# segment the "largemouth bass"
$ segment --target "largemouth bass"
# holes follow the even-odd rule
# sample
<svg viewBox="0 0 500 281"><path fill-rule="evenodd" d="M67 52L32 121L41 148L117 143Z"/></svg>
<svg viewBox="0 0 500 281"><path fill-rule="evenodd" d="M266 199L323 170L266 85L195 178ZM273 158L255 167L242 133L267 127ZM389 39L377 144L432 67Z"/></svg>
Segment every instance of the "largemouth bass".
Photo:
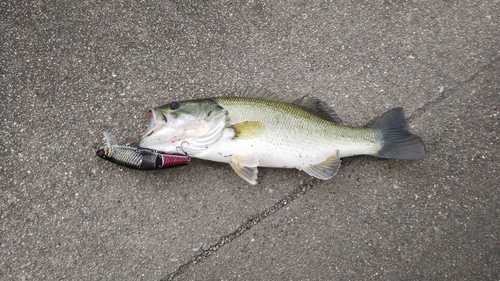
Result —
<svg viewBox="0 0 500 281"><path fill-rule="evenodd" d="M315 98L306 96L290 103L282 102L273 94L262 89L248 88L238 97L220 97L174 102L155 108L149 109L147 116L149 124L148 131L140 139L139 146L168 153L172 153L181 149L193 157L220 162L229 163L236 173L251 184L257 184L257 167L297 168L314 177L325 180L334 177L340 166L340 158L358 155L371 155L376 157L409 160L416 160L426 157L425 145L419 137L410 133L402 109L394 108L374 119L363 127L354 127L343 125L338 115L323 102Z"/></svg>
<svg viewBox="0 0 500 281"><path fill-rule="evenodd" d="M149 149L141 148L136 148L128 146L122 146L118 145L116 139L111 134L104 132L107 143L105 146L100 147L96 154L96 155L119 165L134 169L149 170L155 170L179 166L188 164L190 159L187 155L179 155L163 154Z"/></svg>

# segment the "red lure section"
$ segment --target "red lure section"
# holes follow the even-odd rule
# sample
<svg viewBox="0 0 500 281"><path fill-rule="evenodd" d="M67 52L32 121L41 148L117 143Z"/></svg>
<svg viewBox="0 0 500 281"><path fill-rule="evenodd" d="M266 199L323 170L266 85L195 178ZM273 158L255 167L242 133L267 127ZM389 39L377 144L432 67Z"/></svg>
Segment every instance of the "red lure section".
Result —
<svg viewBox="0 0 500 281"><path fill-rule="evenodd" d="M174 155L164 154L158 153L157 157L156 164L157 169L186 165L189 163L190 159L188 156L180 155Z"/></svg>

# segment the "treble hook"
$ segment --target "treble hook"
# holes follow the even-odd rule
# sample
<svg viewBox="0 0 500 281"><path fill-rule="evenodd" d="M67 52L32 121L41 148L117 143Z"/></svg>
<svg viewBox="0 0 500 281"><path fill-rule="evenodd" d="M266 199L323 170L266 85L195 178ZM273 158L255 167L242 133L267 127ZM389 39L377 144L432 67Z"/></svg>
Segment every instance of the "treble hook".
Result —
<svg viewBox="0 0 500 281"><path fill-rule="evenodd" d="M190 144L186 141L183 141L180 146L177 146L176 148L178 153L180 154L184 154L185 156L189 156L188 154L182 147L184 144L185 142L188 146Z"/></svg>

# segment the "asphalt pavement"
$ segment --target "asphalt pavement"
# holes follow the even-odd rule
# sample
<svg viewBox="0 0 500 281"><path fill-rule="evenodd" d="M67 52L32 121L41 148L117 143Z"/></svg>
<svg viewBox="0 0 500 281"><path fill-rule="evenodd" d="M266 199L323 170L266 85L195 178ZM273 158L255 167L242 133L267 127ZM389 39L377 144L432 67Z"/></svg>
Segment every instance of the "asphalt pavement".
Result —
<svg viewBox="0 0 500 281"><path fill-rule="evenodd" d="M0 125L0 280L490 280L500 279L500 1L272 1L1 1L0 6ZM145 108L177 100L236 94L248 86L263 87L290 101L307 94L320 98L333 108L346 124L361 126L392 107L403 107L412 133L419 135L426 144L427 158L417 161L384 160L366 156L345 158L337 175L329 181L317 180L295 169L259 168L258 186L248 185L226 164L193 159L188 166L156 171L141 171L124 168L98 158L94 152L105 142L102 131L113 133L120 143L134 145L146 129Z"/></svg>

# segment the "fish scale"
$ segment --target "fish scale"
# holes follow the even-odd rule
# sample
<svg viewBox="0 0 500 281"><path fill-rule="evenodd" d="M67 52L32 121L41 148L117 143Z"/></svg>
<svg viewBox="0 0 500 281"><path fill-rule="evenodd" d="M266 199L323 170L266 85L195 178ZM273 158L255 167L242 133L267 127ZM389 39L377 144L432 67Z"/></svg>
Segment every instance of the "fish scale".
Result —
<svg viewBox="0 0 500 281"><path fill-rule="evenodd" d="M322 119L307 112L298 106L288 103L239 97L231 97L227 98L214 98L215 101L228 110L228 118L230 123L238 123L250 120L262 122L265 127L266 138L256 139L252 142L262 143L262 147L268 142L272 142L266 147L282 147L298 151L319 159L324 159L328 157L327 152L332 153L338 149L341 157L363 154L373 155L381 148L380 135L376 130L368 128L360 128L347 126Z"/></svg>

